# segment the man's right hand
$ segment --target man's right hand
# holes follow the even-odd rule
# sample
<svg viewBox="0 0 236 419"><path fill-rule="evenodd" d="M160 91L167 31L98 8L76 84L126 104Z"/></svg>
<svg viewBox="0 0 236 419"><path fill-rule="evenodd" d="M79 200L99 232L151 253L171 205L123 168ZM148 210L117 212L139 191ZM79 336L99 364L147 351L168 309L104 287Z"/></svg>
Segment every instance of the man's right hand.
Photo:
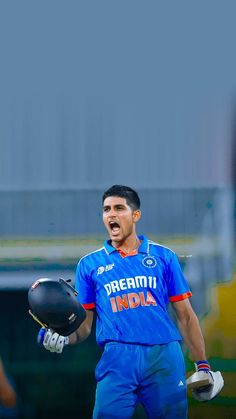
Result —
<svg viewBox="0 0 236 419"><path fill-rule="evenodd" d="M64 346L69 344L69 337L67 336L62 336L57 333L51 329L41 328L38 334L37 340L38 344L42 345L48 350L51 352L62 353Z"/></svg>

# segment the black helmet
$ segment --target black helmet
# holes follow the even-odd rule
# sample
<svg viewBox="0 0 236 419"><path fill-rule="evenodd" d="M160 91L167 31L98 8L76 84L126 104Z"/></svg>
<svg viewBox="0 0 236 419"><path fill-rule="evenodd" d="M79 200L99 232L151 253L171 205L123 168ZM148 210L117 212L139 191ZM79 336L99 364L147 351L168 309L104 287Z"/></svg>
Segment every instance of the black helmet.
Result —
<svg viewBox="0 0 236 419"><path fill-rule="evenodd" d="M55 280L47 278L40 278L32 284L28 292L28 300L31 310L30 314L42 325L53 330L63 336L68 336L76 330L84 320L86 316L86 313L84 309L77 299L77 291L63 279Z"/></svg>

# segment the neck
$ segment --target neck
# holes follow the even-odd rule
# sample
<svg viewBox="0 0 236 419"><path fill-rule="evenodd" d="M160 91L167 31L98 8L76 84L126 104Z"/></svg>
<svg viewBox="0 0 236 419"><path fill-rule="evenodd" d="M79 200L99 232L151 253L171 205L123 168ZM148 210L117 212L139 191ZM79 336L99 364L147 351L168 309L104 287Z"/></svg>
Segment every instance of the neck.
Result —
<svg viewBox="0 0 236 419"><path fill-rule="evenodd" d="M123 251L125 253L129 253L137 250L140 245L140 241L138 237L135 234L135 237L129 238L122 242L116 242L112 241L112 246Z"/></svg>

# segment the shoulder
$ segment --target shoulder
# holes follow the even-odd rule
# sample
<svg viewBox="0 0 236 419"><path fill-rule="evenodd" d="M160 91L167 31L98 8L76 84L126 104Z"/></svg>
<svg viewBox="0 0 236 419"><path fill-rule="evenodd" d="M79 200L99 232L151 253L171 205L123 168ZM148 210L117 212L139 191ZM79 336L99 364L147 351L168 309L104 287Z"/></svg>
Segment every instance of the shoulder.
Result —
<svg viewBox="0 0 236 419"><path fill-rule="evenodd" d="M164 244L157 243L151 240L148 240L149 252L149 254L157 258L167 265L174 263L176 262L177 256L174 250L173 250L168 247L163 245Z"/></svg>
<svg viewBox="0 0 236 419"><path fill-rule="evenodd" d="M175 258L175 252L171 249L170 248L158 243L151 240L148 240L149 252L151 255L155 255L163 258L167 260L171 260L174 256Z"/></svg>

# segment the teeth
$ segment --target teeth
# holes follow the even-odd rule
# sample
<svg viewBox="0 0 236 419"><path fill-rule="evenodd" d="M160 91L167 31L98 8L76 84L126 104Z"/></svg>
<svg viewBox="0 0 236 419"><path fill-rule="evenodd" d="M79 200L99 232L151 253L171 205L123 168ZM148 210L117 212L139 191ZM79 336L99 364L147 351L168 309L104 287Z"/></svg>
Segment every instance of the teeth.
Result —
<svg viewBox="0 0 236 419"><path fill-rule="evenodd" d="M120 227L118 224L119 223L114 222L110 222L109 224L113 232L114 231L118 231Z"/></svg>

